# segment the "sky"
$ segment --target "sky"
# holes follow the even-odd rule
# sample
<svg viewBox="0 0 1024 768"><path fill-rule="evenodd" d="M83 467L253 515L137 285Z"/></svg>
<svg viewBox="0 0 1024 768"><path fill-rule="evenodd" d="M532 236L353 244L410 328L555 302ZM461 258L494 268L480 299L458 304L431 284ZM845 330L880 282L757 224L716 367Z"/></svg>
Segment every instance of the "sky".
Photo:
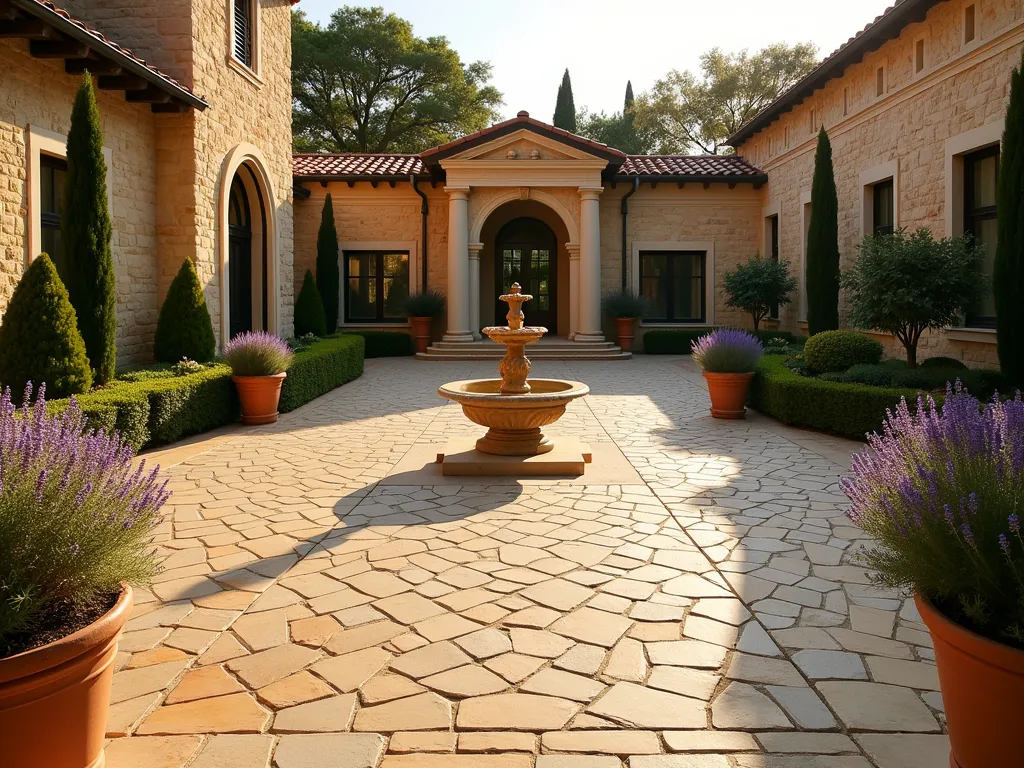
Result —
<svg viewBox="0 0 1024 768"><path fill-rule="evenodd" d="M484 60L493 64L493 84L503 93L505 104L499 109L505 119L524 109L537 119L550 122L563 69L569 67L576 107L609 112L621 110L627 79L637 95L672 69L699 71L699 54L717 46L728 52L758 49L775 42L814 42L823 58L874 19L893 0L657 0L379 0L372 2L347 1L353 5L379 6L410 21L417 37L445 36L465 62ZM303 0L300 7L311 20L325 23L340 0Z"/></svg>

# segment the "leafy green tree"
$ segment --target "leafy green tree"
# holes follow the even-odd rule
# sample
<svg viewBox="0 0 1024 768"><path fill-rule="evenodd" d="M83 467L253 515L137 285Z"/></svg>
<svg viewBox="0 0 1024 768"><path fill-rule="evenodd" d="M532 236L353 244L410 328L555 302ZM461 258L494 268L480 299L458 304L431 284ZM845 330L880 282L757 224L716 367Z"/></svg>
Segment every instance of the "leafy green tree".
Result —
<svg viewBox="0 0 1024 768"><path fill-rule="evenodd" d="M807 320L810 336L825 330L838 330L839 323L840 256L838 242L838 201L833 169L831 143L823 126L819 131L811 193L811 214L808 228L806 252Z"/></svg>
<svg viewBox="0 0 1024 768"><path fill-rule="evenodd" d="M77 94L72 111L67 143L68 172L65 182L61 232L65 255L65 280L96 383L104 384L113 379L116 365L116 306L114 265L111 250L112 229L107 200L106 165L102 150L103 139L91 76L86 72Z"/></svg>
<svg viewBox="0 0 1024 768"><path fill-rule="evenodd" d="M905 348L908 365L916 368L918 341L927 328L939 329L956 323L964 312L978 300L985 283L980 267L978 250L973 248L969 237L946 238L936 241L929 230L922 228L910 235L902 228L888 236L867 236L858 246L858 257L852 268L843 273L842 283L850 303L849 320L857 328L887 332L896 336Z"/></svg>
<svg viewBox="0 0 1024 768"><path fill-rule="evenodd" d="M566 68L557 93L555 110L552 121L554 126L573 133L577 133L576 112L568 67Z"/></svg>
<svg viewBox="0 0 1024 768"><path fill-rule="evenodd" d="M317 336L322 337L327 335L327 328L325 318L324 308L316 282L311 271L307 269L302 287L296 301L294 315L295 336L301 336L311 333Z"/></svg>
<svg viewBox="0 0 1024 768"><path fill-rule="evenodd" d="M13 398L19 403L27 382L47 385L47 398L54 399L87 392L93 380L83 339L78 329L75 309L51 259L44 253L33 260L16 287L0 327L0 384L11 388Z"/></svg>
<svg viewBox="0 0 1024 768"><path fill-rule="evenodd" d="M577 112L577 134L604 143L629 154L646 154L651 152L654 146L653 132L646 126L637 125L634 112L634 101L631 83L627 82L623 112L615 112L610 115L604 112L590 113L585 106Z"/></svg>
<svg viewBox="0 0 1024 768"><path fill-rule="evenodd" d="M496 109L502 102L501 93L490 84L491 66L485 62L463 63L444 37L417 38L409 22L382 9L344 6L335 11L325 26L309 21L300 10L292 13L292 49L293 141L297 151L418 152L489 125L497 119Z"/></svg>
<svg viewBox="0 0 1024 768"><path fill-rule="evenodd" d="M790 297L797 287L797 280L790 274L789 263L776 261L756 256L745 263L737 265L734 269L726 273L723 280L727 306L742 310L751 314L755 331L759 329L760 322L772 312L772 308L790 303Z"/></svg>
<svg viewBox="0 0 1024 768"><path fill-rule="evenodd" d="M185 357L198 362L209 362L214 358L216 342L211 320L201 283L192 260L186 257L170 286L159 314L155 338L154 356L158 362L177 363Z"/></svg>
<svg viewBox="0 0 1024 768"><path fill-rule="evenodd" d="M1024 292L1024 59L1012 75L1009 99L1001 148L998 193L997 245L994 268L994 288L998 350L1002 372L1015 384L1024 384L1024 301L1020 300Z"/></svg>
<svg viewBox="0 0 1024 768"><path fill-rule="evenodd" d="M656 82L650 92L641 95L635 104L636 122L653 132L660 153L698 152L715 154L732 152L723 142L817 65L816 47L810 43L792 45L778 42L751 55L745 50L735 54L727 54L716 48L702 55L699 76L687 71L674 70Z"/></svg>
<svg viewBox="0 0 1024 768"><path fill-rule="evenodd" d="M327 193L322 212L322 216L317 240L316 281L324 309L326 328L331 332L337 329L338 323L340 279L339 268L338 238L331 195Z"/></svg>

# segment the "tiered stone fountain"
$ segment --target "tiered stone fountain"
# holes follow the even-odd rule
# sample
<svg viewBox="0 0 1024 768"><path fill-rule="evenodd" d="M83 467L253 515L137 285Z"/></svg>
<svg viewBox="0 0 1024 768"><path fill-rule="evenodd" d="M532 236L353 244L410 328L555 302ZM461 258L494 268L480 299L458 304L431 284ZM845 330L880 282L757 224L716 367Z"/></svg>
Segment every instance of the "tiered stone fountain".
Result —
<svg viewBox="0 0 1024 768"><path fill-rule="evenodd" d="M525 346L538 340L547 332L546 328L525 326L522 305L534 297L522 293L520 285L515 283L508 294L499 297L510 306L507 316L508 325L483 328L483 332L492 340L507 345L506 355L499 364L500 379L482 379L451 382L439 387L441 397L461 403L465 415L476 424L488 427L488 432L475 442L475 451L460 450L456 440L448 445L441 457L443 475L509 475L513 474L538 475L582 474L585 462L589 461L589 450L574 438L551 439L543 431L543 427L557 421L564 413L568 403L589 393L589 387L581 382L552 379L528 379L532 366L525 354Z"/></svg>

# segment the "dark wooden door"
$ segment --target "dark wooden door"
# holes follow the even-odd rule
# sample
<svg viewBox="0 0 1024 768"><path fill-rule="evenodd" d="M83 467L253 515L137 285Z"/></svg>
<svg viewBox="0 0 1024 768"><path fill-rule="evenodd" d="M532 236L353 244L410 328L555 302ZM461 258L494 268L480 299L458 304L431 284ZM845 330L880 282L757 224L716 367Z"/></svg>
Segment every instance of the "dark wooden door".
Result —
<svg viewBox="0 0 1024 768"><path fill-rule="evenodd" d="M252 315L252 238L251 215L248 197L241 179L236 174L231 187L229 217L229 245L228 262L229 284L230 334L231 338L242 332L253 330Z"/></svg>
<svg viewBox="0 0 1024 768"><path fill-rule="evenodd" d="M518 282L522 288L522 292L534 296L533 300L523 305L527 325L546 327L551 334L557 333L557 240L552 230L540 220L531 218L517 218L503 225L496 238L495 260L496 291L498 296L509 293L512 284ZM495 324L505 326L508 305L498 299L495 308Z"/></svg>

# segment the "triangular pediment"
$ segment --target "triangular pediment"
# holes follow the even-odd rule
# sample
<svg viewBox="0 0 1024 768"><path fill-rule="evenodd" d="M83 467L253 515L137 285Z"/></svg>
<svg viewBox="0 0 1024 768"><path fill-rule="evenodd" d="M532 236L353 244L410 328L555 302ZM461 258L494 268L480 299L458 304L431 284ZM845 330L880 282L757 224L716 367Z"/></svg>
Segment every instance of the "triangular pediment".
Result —
<svg viewBox="0 0 1024 768"><path fill-rule="evenodd" d="M540 134L528 128L524 128L485 143L468 148L463 151L450 156L448 160L507 160L511 161L532 160L594 160L601 159L596 155L552 138Z"/></svg>

